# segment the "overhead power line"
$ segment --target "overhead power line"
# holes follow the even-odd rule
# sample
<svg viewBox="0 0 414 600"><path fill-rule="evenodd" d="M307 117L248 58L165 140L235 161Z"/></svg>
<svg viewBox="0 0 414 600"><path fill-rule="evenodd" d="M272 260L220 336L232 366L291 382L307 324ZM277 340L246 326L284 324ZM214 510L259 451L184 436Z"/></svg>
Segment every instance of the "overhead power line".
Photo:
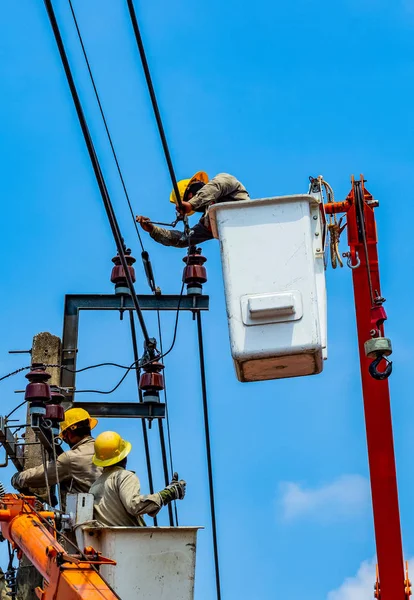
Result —
<svg viewBox="0 0 414 600"><path fill-rule="evenodd" d="M173 187L179 207L181 208L182 204L174 169L161 116L159 109L157 100L144 47L138 24L137 18L134 6L133 0L127 0L127 3L130 15L132 25L140 56L154 113L158 128L168 168Z"/></svg>
<svg viewBox="0 0 414 600"><path fill-rule="evenodd" d="M164 373L164 388L163 392L166 414L166 422L167 434L169 453L169 461L171 473L172 474L174 473L174 469L172 451L171 434L169 413L168 406L167 385L165 371ZM160 345L161 357L163 354L163 344L160 312L158 309L157 314L158 329L159 341ZM178 502L174 501L174 510L176 526L179 526L178 516L177 503ZM184 282L181 291L181 296L184 288ZM162 362L164 362L162 358Z"/></svg>
<svg viewBox="0 0 414 600"><path fill-rule="evenodd" d="M152 341L149 336L143 315L128 267L126 260L124 249L124 243L109 194L86 120L79 97L68 60L51 0L44 0L45 5L55 38L59 52L76 110L79 121L91 161L112 232L131 296L138 318L147 349L152 348Z"/></svg>
<svg viewBox="0 0 414 600"><path fill-rule="evenodd" d="M141 419L145 455L147 468L148 482L151 495L154 493L154 488L151 457L148 436L147 425L145 419ZM129 313L130 319L131 336L134 356L135 361L139 361L137 341L135 324L132 313ZM136 376L139 399L141 403L143 399L142 391L139 386L140 378L139 370L136 370ZM156 516L154 516L154 526L158 526L158 521Z"/></svg>
<svg viewBox="0 0 414 600"><path fill-rule="evenodd" d="M96 98L101 115L112 152L117 169L130 212L142 251L144 252L145 250L141 235L137 224L127 188L121 169L117 155L107 122L95 81L80 29L73 5L72 0L69 0L69 4L75 26L84 57Z"/></svg>
<svg viewBox="0 0 414 600"><path fill-rule="evenodd" d="M201 315L197 312L197 323L202 390L206 445L210 499L213 541L214 562L215 566L216 586L217 599L221 600L221 590L216 522L214 492L209 424L207 393L205 372L202 328ZM183 206L182 205L181 199L164 129L153 84L143 42L141 35L135 10L133 0L127 0L127 3L134 32L153 108L172 183L179 207ZM184 219L185 230L188 230L188 221Z"/></svg>
<svg viewBox="0 0 414 600"><path fill-rule="evenodd" d="M200 368L203 406L205 434L207 461L208 475L210 498L210 503L212 527L213 547L215 570L217 599L221 600L221 589L219 563L217 532L215 506L215 501L212 462L209 421L207 391L204 354L202 325L201 314L197 311L197 325L199 352Z"/></svg>

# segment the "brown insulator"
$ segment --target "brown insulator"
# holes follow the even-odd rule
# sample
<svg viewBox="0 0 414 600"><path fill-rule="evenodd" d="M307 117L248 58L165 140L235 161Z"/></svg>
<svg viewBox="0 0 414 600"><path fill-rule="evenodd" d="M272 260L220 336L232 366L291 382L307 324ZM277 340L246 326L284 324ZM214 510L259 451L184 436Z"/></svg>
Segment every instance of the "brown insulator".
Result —
<svg viewBox="0 0 414 600"><path fill-rule="evenodd" d="M188 294L201 294L202 290L202 284L206 283L207 279L207 272L204 264L207 259L201 255L201 248L195 248L192 252L183 258L183 261L186 265L183 271L183 281L187 286L187 290Z"/></svg>
<svg viewBox="0 0 414 600"><path fill-rule="evenodd" d="M43 364L35 363L32 366L31 370L26 376L30 383L26 386L25 399L30 402L35 401L45 402L50 401L51 392L49 384L47 383L51 376L49 373L47 373Z"/></svg>
<svg viewBox="0 0 414 600"><path fill-rule="evenodd" d="M118 254L111 260L114 264L111 275L111 282L117 286L122 285L127 288L127 283L124 269L121 262L119 255ZM133 283L136 281L135 270L132 265L137 261L131 254L131 250L127 249L125 252L125 257L129 272L131 276Z"/></svg>
<svg viewBox="0 0 414 600"><path fill-rule="evenodd" d="M59 404L47 404L46 406L46 410L45 419L49 419L53 422L61 422L65 420L65 412L63 406Z"/></svg>
<svg viewBox="0 0 414 600"><path fill-rule="evenodd" d="M65 401L65 397L61 390L58 386L52 385L50 386L51 396L51 403L56 404L61 404Z"/></svg>
<svg viewBox="0 0 414 600"><path fill-rule="evenodd" d="M143 372L140 378L140 382L139 386L141 390L147 391L150 390L159 391L164 389L164 378L162 372L164 368L163 364L159 362L153 362L143 367Z"/></svg>

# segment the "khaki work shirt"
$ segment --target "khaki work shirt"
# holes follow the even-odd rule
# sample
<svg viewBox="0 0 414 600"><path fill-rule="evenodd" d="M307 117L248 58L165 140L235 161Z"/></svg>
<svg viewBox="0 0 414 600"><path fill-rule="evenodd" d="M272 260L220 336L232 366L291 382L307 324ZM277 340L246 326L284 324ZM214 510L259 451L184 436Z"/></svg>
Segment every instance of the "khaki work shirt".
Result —
<svg viewBox="0 0 414 600"><path fill-rule="evenodd" d="M141 495L139 480L135 473L115 465L111 467L106 467L101 475L90 488L89 492L94 495L94 519L106 526L145 526L145 522L141 515L146 514L154 517L162 507L162 500L159 493L148 495Z"/></svg>
<svg viewBox="0 0 414 600"><path fill-rule="evenodd" d="M94 454L94 440L91 436L87 436L70 449L59 456L56 463L49 462L47 468L47 473L49 486L59 483L63 484L62 490L75 493L87 493L94 482L102 473L102 469L96 466L92 462L92 458ZM43 465L25 470L16 478L16 486L19 488L40 488L46 485L45 471ZM57 471L58 478L55 476Z"/></svg>
<svg viewBox="0 0 414 600"><path fill-rule="evenodd" d="M225 173L220 173L213 178L205 185L198 192L189 202L195 211L205 213L197 224L191 228L191 236L188 238L182 231L169 230L154 226L150 235L157 242L167 246L172 246L180 248L187 247L191 242L191 245L196 245L205 241L213 239L208 214L208 210L210 206L216 203L249 200L250 198L246 188L232 175Z"/></svg>

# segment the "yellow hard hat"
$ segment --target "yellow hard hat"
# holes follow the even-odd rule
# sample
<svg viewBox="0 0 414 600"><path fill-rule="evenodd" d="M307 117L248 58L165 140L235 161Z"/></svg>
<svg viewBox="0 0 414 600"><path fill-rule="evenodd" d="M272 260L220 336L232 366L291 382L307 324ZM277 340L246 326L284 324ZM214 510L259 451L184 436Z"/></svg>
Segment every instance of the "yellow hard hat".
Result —
<svg viewBox="0 0 414 600"><path fill-rule="evenodd" d="M177 183L178 188L180 195L181 200L183 200L187 189L191 184L197 181L202 182L206 184L209 180L208 176L205 172L201 171L195 174L191 179L184 179L178 182ZM173 189L170 195L170 202L176 204L177 203L176 195L174 189ZM194 214L194 211L188 214Z"/></svg>
<svg viewBox="0 0 414 600"><path fill-rule="evenodd" d="M73 426L80 422L88 420L89 421L90 429L93 429L97 425L98 421L97 419L90 417L89 413L85 410L81 408L71 408L65 412L65 421L61 422L60 427L61 431L59 437L62 437L62 434L66 429L71 428L76 429Z"/></svg>
<svg viewBox="0 0 414 600"><path fill-rule="evenodd" d="M132 447L131 443L121 438L121 437L118 433L111 431L102 432L96 439L94 445L95 453L92 460L95 465L101 467L107 467L122 461L130 452Z"/></svg>

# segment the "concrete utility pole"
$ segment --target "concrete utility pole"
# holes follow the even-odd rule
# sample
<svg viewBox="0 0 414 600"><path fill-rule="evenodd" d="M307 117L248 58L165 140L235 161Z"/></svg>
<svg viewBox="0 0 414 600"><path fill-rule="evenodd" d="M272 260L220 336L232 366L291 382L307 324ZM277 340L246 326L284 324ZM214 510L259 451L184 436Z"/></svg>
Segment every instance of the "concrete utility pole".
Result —
<svg viewBox="0 0 414 600"><path fill-rule="evenodd" d="M47 332L43 332L34 336L32 347L32 363L55 364L60 364L61 343L60 338ZM27 445L24 450L24 468L28 469L42 464L42 460L41 449L39 445ZM48 384L60 386L60 368L48 368L47 371L51 376ZM25 442L32 443L36 441L35 435L31 427L26 427ZM30 417L28 408L27 417L27 422L29 422Z"/></svg>
<svg viewBox="0 0 414 600"><path fill-rule="evenodd" d="M33 340L31 357L32 363L38 363L60 365L61 357L61 342L60 338L47 332L43 332L34 336ZM38 600L34 591L36 587L42 587L43 579L27 558L23 556L20 562L20 567L25 567L19 569L17 577L17 600ZM26 469L38 466L43 463L40 445L27 445L24 449L24 468ZM60 368L48 368L47 371L51 374L50 385L60 385ZM26 427L25 442L30 443L36 442L35 435L31 427ZM41 490L37 489L36 493L42 496L46 497L46 490ZM27 423L30 418L29 413L27 413Z"/></svg>

